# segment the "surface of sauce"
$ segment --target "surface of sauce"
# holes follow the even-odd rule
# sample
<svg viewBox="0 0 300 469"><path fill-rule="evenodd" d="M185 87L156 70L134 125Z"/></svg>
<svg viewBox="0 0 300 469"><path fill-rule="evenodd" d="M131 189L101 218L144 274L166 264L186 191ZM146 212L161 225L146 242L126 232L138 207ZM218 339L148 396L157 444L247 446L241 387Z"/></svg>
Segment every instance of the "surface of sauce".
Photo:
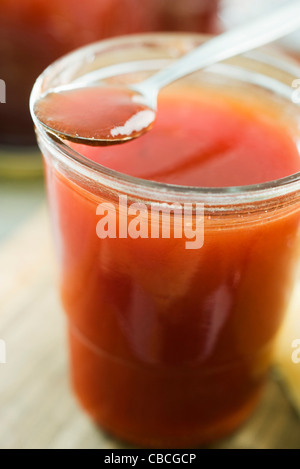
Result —
<svg viewBox="0 0 300 469"><path fill-rule="evenodd" d="M78 141L84 139L86 144L93 145L111 145L117 142L136 138L151 128L157 115L154 111L142 103L142 97L125 87L121 88L106 86L93 88L89 87L80 88L69 91L49 93L35 104L35 113L38 119L58 135L64 136L71 141Z"/></svg>
<svg viewBox="0 0 300 469"><path fill-rule="evenodd" d="M144 179L173 184L202 187L222 187L251 185L275 180L300 171L300 161L298 149L299 136L293 136L287 119L283 122L278 108L270 109L256 101L252 104L245 99L208 91L202 93L187 89L175 93L163 92L159 95L158 104L157 119L152 129L140 138L121 146L101 148L89 148L85 146L74 146L87 158L119 172ZM80 107L66 108L61 116L72 119L72 114L79 112L77 119L88 123L93 132L97 130L96 119L98 109L89 111L85 103ZM103 102L101 121L110 118L110 110ZM127 120L128 114L124 118L120 106L120 120ZM114 112L119 109L116 105ZM101 106L100 100L97 106Z"/></svg>

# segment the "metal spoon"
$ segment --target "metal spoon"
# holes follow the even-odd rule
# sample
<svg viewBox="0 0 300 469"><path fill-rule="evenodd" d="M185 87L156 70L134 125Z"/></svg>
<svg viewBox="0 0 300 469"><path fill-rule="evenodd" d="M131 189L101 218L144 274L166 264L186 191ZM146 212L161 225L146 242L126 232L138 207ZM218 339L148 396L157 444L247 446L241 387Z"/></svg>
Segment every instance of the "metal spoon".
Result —
<svg viewBox="0 0 300 469"><path fill-rule="evenodd" d="M64 106L64 96L69 101L73 99L75 104L80 93L87 93L87 89L91 86L89 80L84 81L84 76L80 78L81 84L72 83L64 87L60 87L49 90L35 105L34 112L37 119L49 132L64 139L90 145L107 145L124 142L140 136L151 128L155 120L157 107L157 99L159 91L170 83L196 71L266 44L278 39L300 27L300 0L294 0L270 13L221 35L217 36L198 47L144 81L134 85L122 88L118 87L116 93L108 86L95 85L92 89L96 99L96 90L98 89L100 106L95 113L96 101L91 93L91 107L88 101L82 98L80 102L87 103L86 113L87 121L89 116L89 109L93 109L93 126L86 125L84 130L81 119L77 126L76 116L70 114L70 123L65 123L69 118L65 115L56 114L55 101L59 101L61 110ZM118 98L124 109L128 106L128 110L120 119L118 104ZM106 101L106 109L102 104L104 95L107 99L109 93L114 99ZM107 111L109 111L111 119L107 126ZM105 121L105 130L103 127Z"/></svg>

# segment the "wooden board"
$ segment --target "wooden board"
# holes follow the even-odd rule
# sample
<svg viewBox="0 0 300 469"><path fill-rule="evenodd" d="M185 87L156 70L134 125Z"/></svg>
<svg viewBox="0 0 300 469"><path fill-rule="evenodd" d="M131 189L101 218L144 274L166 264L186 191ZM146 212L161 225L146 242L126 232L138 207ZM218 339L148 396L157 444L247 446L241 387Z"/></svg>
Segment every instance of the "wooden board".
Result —
<svg viewBox="0 0 300 469"><path fill-rule="evenodd" d="M0 245L0 339L5 340L7 351L7 364L0 364L0 448L69 449L101 448L110 449L127 447L95 428L78 406L69 387L63 313L59 301L55 280L55 265L46 210L42 209L12 236ZM281 387L274 379L270 379L261 403L249 421L235 434L211 447L215 448L300 448L300 420L285 395Z"/></svg>

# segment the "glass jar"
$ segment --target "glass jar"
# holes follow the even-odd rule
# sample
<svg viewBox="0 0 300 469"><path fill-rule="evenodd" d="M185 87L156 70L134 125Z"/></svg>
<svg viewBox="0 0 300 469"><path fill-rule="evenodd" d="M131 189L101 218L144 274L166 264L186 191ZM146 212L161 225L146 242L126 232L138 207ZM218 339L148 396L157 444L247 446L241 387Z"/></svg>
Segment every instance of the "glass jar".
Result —
<svg viewBox="0 0 300 469"><path fill-rule="evenodd" d="M7 92L7 103L0 105L0 152L0 170L1 174L33 172L39 160L34 153L35 138L28 109L29 94L35 79L48 64L75 48L103 38L131 33L169 30L184 30L198 32L207 32L212 30L216 16L218 0L186 0L183 5L182 0L108 0L88 0L81 2L70 0L53 0L49 2L42 0L29 0L18 2L14 0L1 0L0 31L0 78L6 82Z"/></svg>
<svg viewBox="0 0 300 469"><path fill-rule="evenodd" d="M100 426L118 437L136 444L153 447L189 447L207 443L230 432L243 422L257 404L270 367L276 334L281 324L295 280L299 257L300 173L271 182L242 187L213 188L187 187L149 181L116 172L88 159L73 148L49 136L36 120L33 109L39 96L54 86L64 85L85 74L97 70L98 77L117 84L138 82L204 41L203 36L184 34L126 36L101 42L82 49L58 61L38 79L31 96L31 110L45 162L50 208L61 274L61 294L68 321L72 383L81 405ZM255 98L279 110L295 128L295 138L299 138L299 106L292 102L291 82L300 72L285 62L258 51L196 73L170 86L215 90L234 93L238 90L250 100ZM128 204L139 204L143 224L160 228L163 223L152 214L147 218L150 207L161 213L171 210L174 224L182 222L175 210L176 205L192 204L192 217L198 205L204 207L204 244L195 250L187 250L184 239L178 239L173 231L167 238L116 236L100 239L97 233L99 206L109 214L119 216L119 225L129 225ZM189 218L183 222L191 227L195 219ZM119 206L120 197L127 200Z"/></svg>

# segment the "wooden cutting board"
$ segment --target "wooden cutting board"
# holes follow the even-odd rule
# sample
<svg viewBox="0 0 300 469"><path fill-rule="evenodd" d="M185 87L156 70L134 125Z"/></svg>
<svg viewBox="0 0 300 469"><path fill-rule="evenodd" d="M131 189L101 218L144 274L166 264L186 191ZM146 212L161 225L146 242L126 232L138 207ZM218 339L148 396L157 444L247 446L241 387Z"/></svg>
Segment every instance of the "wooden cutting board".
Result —
<svg viewBox="0 0 300 469"><path fill-rule="evenodd" d="M6 342L7 364L0 364L0 449L44 449L103 448L108 449L125 448L126 446L94 427L75 402L68 380L67 354L65 342L64 319L59 300L55 280L55 264L46 209L42 209L7 240L0 245L0 338ZM270 449L283 448L300 449L300 420L281 387L274 378L270 378L260 405L248 422L235 434L211 447L216 448L266 448Z"/></svg>

